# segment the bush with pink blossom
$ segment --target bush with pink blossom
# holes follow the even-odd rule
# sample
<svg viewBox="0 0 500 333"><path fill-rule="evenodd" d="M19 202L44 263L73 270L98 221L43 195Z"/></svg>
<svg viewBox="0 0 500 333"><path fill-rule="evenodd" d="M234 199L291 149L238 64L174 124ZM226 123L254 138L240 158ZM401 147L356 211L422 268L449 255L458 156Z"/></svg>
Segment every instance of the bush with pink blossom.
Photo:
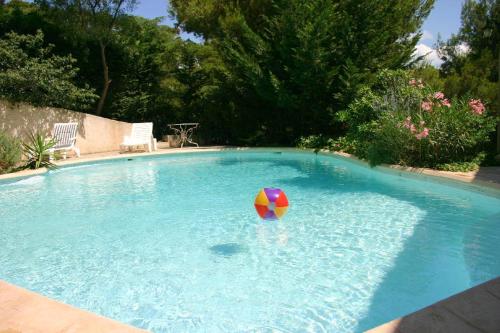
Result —
<svg viewBox="0 0 500 333"><path fill-rule="evenodd" d="M439 168L443 164L474 161L484 149L495 127L496 121L488 112L487 103L478 99L468 98L448 98L442 91L436 91L417 78L411 78L406 71L385 71L379 77L379 81L374 87L364 89L348 110L341 114L350 126L346 138L354 138L358 146L351 152L369 160L371 164L389 163L414 166Z"/></svg>

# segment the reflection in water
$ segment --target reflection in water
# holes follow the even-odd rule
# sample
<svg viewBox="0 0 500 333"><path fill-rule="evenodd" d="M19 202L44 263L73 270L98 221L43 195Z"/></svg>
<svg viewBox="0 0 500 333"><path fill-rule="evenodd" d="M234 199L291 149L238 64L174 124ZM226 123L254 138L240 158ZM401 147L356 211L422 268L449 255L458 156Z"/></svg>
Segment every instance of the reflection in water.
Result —
<svg viewBox="0 0 500 333"><path fill-rule="evenodd" d="M280 246L287 246L289 238L287 230L284 222L280 221L267 221L262 223L258 223L256 226L256 233L257 237L262 244L267 245L272 244L276 244Z"/></svg>

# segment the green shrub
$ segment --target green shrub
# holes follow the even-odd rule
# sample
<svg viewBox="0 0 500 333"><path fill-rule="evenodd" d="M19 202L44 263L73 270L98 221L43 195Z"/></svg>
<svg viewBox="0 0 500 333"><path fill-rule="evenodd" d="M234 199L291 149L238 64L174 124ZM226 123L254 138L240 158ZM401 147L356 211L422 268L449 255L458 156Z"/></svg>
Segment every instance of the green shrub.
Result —
<svg viewBox="0 0 500 333"><path fill-rule="evenodd" d="M436 169L444 171L459 172L466 172L478 170L480 166L488 159L488 155L485 153L479 153L472 161L466 162L457 162L438 164L436 165Z"/></svg>
<svg viewBox="0 0 500 333"><path fill-rule="evenodd" d="M347 137L354 147L353 149L359 157L367 158L373 166L382 163L391 163L414 166L435 167L452 163L472 162L485 147L495 126L496 120L489 115L481 101L468 98L448 100L443 93L435 91L424 83L411 78L407 72L398 71L394 72L383 72L379 77L379 82L371 89L360 91L360 95L350 107L352 114L344 117L354 125L349 128ZM367 112L364 122L357 114Z"/></svg>
<svg viewBox="0 0 500 333"><path fill-rule="evenodd" d="M19 164L22 154L21 146L20 142L16 139L10 137L1 131L0 132L0 174L10 172L15 167Z"/></svg>
<svg viewBox="0 0 500 333"><path fill-rule="evenodd" d="M43 32L39 31L34 35L20 35L13 32L7 33L0 39L0 97L16 102L28 102L35 105L61 107L76 110L87 110L93 105L98 96L88 87L78 87L75 83L78 71L75 65L76 61L71 55L61 56L53 54L54 45L45 45Z"/></svg>
<svg viewBox="0 0 500 333"><path fill-rule="evenodd" d="M28 143L23 143L24 151L27 158L26 168L35 169L45 167L51 169L57 166L51 162L49 154L50 149L54 147L56 143L53 139L49 139L39 133L35 134L31 133L30 135L30 139Z"/></svg>
<svg viewBox="0 0 500 333"><path fill-rule="evenodd" d="M359 142L356 138L348 136L344 136L338 138L332 139L328 139L327 143L327 147L329 150L336 151L344 152L356 155L356 156L360 156L361 155L357 152L361 146Z"/></svg>
<svg viewBox="0 0 500 333"><path fill-rule="evenodd" d="M321 135L309 135L311 136L304 137L300 137L296 145L298 148L307 149L322 149L326 147L327 143L327 138L326 138Z"/></svg>
<svg viewBox="0 0 500 333"><path fill-rule="evenodd" d="M443 171L460 172L465 172L474 171L478 169L479 169L479 165L475 162L453 162L455 163L440 164L436 165L436 169L439 170Z"/></svg>

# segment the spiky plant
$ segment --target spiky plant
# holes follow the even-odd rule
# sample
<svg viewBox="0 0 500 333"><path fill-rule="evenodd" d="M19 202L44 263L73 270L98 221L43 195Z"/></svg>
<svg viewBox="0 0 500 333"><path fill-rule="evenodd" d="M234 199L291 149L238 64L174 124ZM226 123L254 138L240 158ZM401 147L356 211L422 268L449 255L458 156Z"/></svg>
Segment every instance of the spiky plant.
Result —
<svg viewBox="0 0 500 333"><path fill-rule="evenodd" d="M29 133L29 143L23 143L24 152L27 157L26 167L32 169L37 169L43 167L51 169L58 167L50 161L50 149L54 147L57 143L53 139L45 137L43 134L37 133Z"/></svg>

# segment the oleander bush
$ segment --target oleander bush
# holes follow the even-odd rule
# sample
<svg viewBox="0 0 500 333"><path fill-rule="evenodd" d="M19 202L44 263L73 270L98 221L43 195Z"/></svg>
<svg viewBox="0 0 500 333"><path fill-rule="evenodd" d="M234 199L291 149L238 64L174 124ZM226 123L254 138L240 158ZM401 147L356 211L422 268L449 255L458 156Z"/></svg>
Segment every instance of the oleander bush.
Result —
<svg viewBox="0 0 500 333"><path fill-rule="evenodd" d="M476 169L484 158L484 151L495 128L496 119L489 114L485 104L481 100L468 97L456 98L448 98L441 92L434 89L421 80L412 78L409 72L402 71L381 71L373 87L362 87L354 100L345 111L338 112L337 119L347 130L345 135L334 139L326 139L322 137L314 137L302 138L299 142L299 147L310 148L327 148L331 150L347 152L368 160L373 166L384 163L423 167L429 167L452 171L464 171Z"/></svg>
<svg viewBox="0 0 500 333"><path fill-rule="evenodd" d="M18 165L21 160L22 154L21 143L16 139L9 136L5 132L0 131L0 174L7 173L11 171Z"/></svg>
<svg viewBox="0 0 500 333"><path fill-rule="evenodd" d="M469 168L475 168L478 163L473 163L485 149L491 134L495 130L496 119L488 114L485 104L480 100L466 97L449 99L440 91L436 91L422 81L408 78L408 74L396 73L400 86L386 85L387 89L381 93L373 106L378 119L374 120L372 135L366 143L366 156L372 165L383 163L395 163L405 165L427 167L436 167L448 164L459 163L470 163ZM466 164L461 166L467 168Z"/></svg>

